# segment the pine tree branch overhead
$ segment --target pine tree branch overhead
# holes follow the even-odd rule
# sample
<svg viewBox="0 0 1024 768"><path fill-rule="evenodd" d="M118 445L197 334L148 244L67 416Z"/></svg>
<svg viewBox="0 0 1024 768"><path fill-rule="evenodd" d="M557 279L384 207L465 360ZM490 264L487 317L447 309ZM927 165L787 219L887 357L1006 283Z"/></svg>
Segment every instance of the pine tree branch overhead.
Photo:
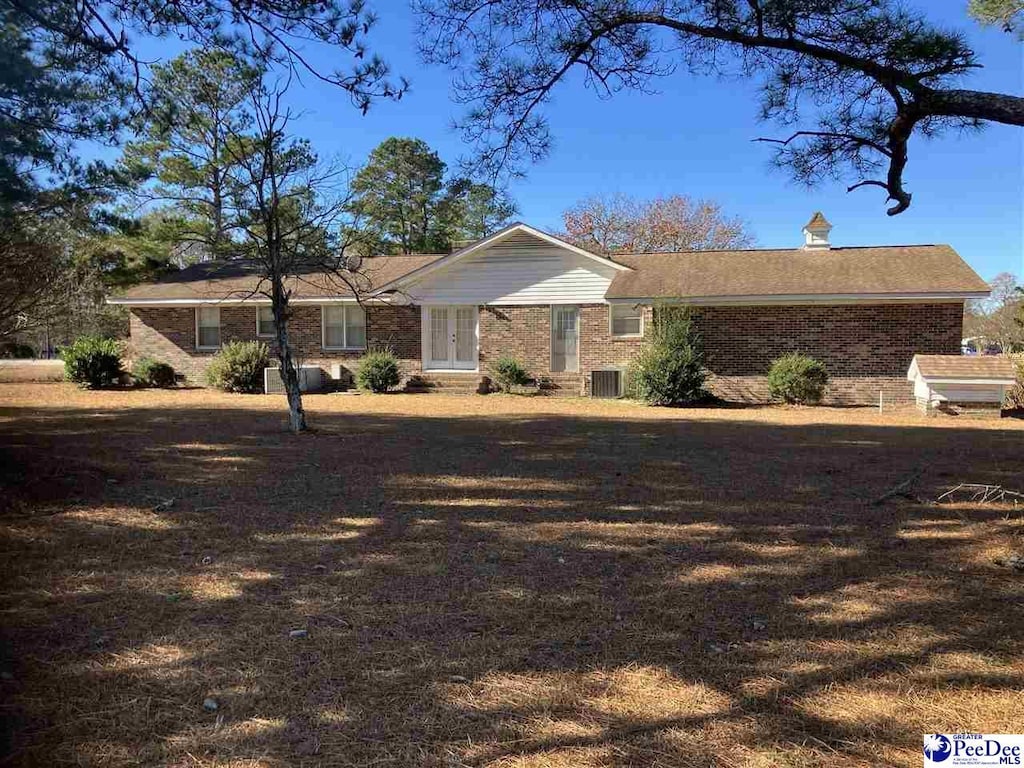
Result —
<svg viewBox="0 0 1024 768"><path fill-rule="evenodd" d="M961 88L963 80L982 65L961 35L944 30L896 0L835 0L679 0L664 2L640 0L416 0L424 59L456 69L455 97L468 108L460 125L465 138L475 146L478 164L492 173L516 172L550 152L552 138L542 110L571 71L582 71L587 85L605 96L625 90L649 91L655 81L683 69L700 74L738 74L758 82L761 117L788 129L789 139L775 139L774 162L808 185L845 174L851 189L880 188L886 191L891 216L907 210L912 198L904 183L911 140L952 130L977 129L987 122L1024 126L1024 97Z"/></svg>

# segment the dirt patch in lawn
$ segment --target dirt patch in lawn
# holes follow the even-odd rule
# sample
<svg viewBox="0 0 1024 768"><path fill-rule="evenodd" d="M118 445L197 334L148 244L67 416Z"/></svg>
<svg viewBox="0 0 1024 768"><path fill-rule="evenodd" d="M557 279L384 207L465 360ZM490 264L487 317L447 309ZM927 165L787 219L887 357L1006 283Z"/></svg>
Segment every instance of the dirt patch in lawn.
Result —
<svg viewBox="0 0 1024 768"><path fill-rule="evenodd" d="M112 766L733 766L920 765L922 733L956 731L1024 732L1024 575L994 562L1024 547L1022 512L1008 506L927 504L956 481L1024 486L1024 421L970 421L848 409L660 410L630 404L506 397L316 396L306 399L315 434L288 436L280 398L185 392L82 392L65 385L0 384L0 551L3 561L1 685L8 764ZM869 502L916 471L918 501Z"/></svg>

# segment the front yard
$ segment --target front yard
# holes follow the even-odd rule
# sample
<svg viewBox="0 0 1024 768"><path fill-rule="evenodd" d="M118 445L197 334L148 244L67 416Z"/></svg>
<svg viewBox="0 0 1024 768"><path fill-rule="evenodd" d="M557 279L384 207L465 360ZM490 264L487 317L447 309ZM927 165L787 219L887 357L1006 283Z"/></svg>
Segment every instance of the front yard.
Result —
<svg viewBox="0 0 1024 768"><path fill-rule="evenodd" d="M306 400L314 435L288 435L282 398L189 391L84 393L64 384L0 384L0 551L3 556L1 689L9 765L156 766L573 766L920 766L923 732L1024 732L1024 575L994 561L1024 549L1024 511L1006 506L926 503L957 482L987 482L1024 491L1024 420L975 421L834 409L665 410L620 403L506 397L314 396ZM916 472L915 501L874 499Z"/></svg>

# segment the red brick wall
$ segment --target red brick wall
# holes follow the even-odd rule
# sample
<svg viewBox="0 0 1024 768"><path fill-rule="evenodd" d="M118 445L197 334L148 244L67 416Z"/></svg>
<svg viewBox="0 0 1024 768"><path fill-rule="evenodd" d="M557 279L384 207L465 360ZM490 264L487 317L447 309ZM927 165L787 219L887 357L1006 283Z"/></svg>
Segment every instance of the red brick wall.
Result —
<svg viewBox="0 0 1024 768"><path fill-rule="evenodd" d="M595 369L627 366L642 342L641 338L615 338L611 336L609 322L609 306L600 304L579 305L580 344L579 349L580 373L552 373L550 342L551 307L547 305L513 306L483 306L480 311L480 365L482 371L489 372L496 361L504 355L511 355L519 359L534 377L550 379L571 394L582 394L585 390L586 374ZM650 308L645 308L645 329L650 320Z"/></svg>
<svg viewBox="0 0 1024 768"><path fill-rule="evenodd" d="M958 354L962 328L962 304L714 307L697 309L697 322L704 338L713 391L728 399L757 401L767 399L765 376L773 358L794 350L823 360L832 377L828 403L876 403L880 389L888 402L911 402L911 388L904 375L914 353ZM518 357L536 378L550 378L565 394L585 393L589 371L601 368L627 366L643 340L613 338L610 333L608 305L580 305L580 374L552 374L550 370L550 306L486 306L480 308L480 366L484 373L505 353ZM163 359L198 383L212 352L195 350L194 308L135 308L131 312L132 343L136 353ZM367 335L371 343L388 342L394 346L407 376L421 372L420 306L370 306L367 313ZM300 362L329 368L333 362L351 363L363 353L322 350L320 306L296 306L290 328ZM251 307L222 307L222 340L255 338L255 309ZM645 332L651 327L651 309L645 308Z"/></svg>
<svg viewBox="0 0 1024 768"><path fill-rule="evenodd" d="M745 375L767 372L772 360L791 351L807 354L823 361L832 376L904 376L914 353L959 354L962 326L962 304L946 304L723 307L704 307L697 310L698 327L704 337L709 369L721 375Z"/></svg>
<svg viewBox="0 0 1024 768"><path fill-rule="evenodd" d="M724 398L745 401L762 401L768 398L765 376L773 359L790 352L799 352L820 359L828 369L831 380L826 402L837 404L877 403L882 390L886 402L911 403L913 390L904 377L914 354L959 354L962 331L962 303L811 306L703 307L697 311L697 324L703 336L709 370L713 373L711 389Z"/></svg>
<svg viewBox="0 0 1024 768"><path fill-rule="evenodd" d="M203 372L216 351L195 349L195 308L133 307L130 313L131 350L134 357L146 355L167 362L194 383L203 384ZM391 343L402 363L404 375L411 375L420 371L420 308L411 306L368 306L367 311L367 338L369 344ZM352 366L365 352L356 350L326 350L322 349L321 310L319 306L292 306L292 316L289 322L289 335L298 364L317 365L328 371L334 362ZM222 342L237 340L252 340L256 338L256 308L251 306L222 306L220 312ZM271 349L272 354L276 353L276 339L261 338Z"/></svg>
<svg viewBox="0 0 1024 768"><path fill-rule="evenodd" d="M704 307L697 310L697 324L705 340L712 390L724 398L745 401L767 400L766 375L772 360L794 350L823 360L832 378L828 403L877 403L880 389L888 402L910 402L912 392L904 376L914 353L958 354L962 329L962 304L956 303L919 305L867 305ZM550 306L513 306L481 308L481 367L485 370L504 353L518 357L535 377L550 375L566 390L585 392L587 373L598 368L627 366L641 339L616 339L610 336L607 305L584 305L580 307L580 374L550 374ZM651 308L645 309L645 332L650 328Z"/></svg>

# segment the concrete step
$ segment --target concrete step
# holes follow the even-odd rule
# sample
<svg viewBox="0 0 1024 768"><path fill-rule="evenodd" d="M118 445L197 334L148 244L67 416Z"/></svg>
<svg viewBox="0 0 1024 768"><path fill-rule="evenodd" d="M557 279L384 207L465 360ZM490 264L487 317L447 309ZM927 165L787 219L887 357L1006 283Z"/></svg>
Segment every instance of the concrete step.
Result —
<svg viewBox="0 0 1024 768"><path fill-rule="evenodd" d="M405 392L430 392L450 394L477 394L485 391L483 384L483 377L480 373L464 374L427 374L411 376L405 387Z"/></svg>

